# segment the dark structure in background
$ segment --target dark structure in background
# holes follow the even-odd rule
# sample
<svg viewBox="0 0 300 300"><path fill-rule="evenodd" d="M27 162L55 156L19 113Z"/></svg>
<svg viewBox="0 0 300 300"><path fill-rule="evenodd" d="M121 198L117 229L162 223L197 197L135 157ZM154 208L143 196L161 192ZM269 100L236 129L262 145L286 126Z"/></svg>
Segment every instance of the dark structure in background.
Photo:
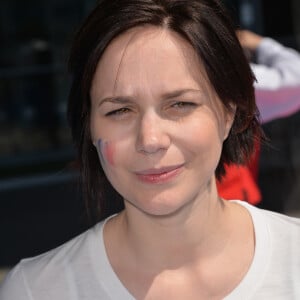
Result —
<svg viewBox="0 0 300 300"><path fill-rule="evenodd" d="M73 32L95 2L83 0L30 0L26 1L10 0L2 0L0 6L0 36L1 40L0 55L0 239L2 247L0 249L0 265L5 266L15 264L20 258L35 255L57 246L86 228L80 192L76 170L70 166L75 157L66 120L66 103L69 86L69 78L67 72L67 54Z"/></svg>
<svg viewBox="0 0 300 300"><path fill-rule="evenodd" d="M21 258L38 254L56 246L87 228L85 221L76 170L71 167L74 154L65 116L69 77L66 70L68 49L74 30L97 0L29 0L25 1L11 0L2 0L0 6L0 36L1 40L0 55L0 236L1 240L0 257L0 265L5 266L14 264ZM262 206L278 211L299 208L298 200L300 193L300 135L299 131L300 113L285 119L277 120L265 125L266 131L275 149L263 148L261 160L260 180L264 199ZM299 48L300 24L297 17L300 13L300 5L297 0L288 0L283 3L266 0L224 0L241 26L274 38L285 44L295 48Z"/></svg>

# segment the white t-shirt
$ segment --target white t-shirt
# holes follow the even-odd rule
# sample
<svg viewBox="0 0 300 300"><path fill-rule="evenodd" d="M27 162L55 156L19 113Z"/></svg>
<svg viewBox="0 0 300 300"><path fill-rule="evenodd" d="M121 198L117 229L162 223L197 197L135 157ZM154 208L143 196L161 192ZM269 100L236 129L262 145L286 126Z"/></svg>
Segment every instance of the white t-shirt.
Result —
<svg viewBox="0 0 300 300"><path fill-rule="evenodd" d="M94 300L104 299L125 300L134 299L120 281L111 267L106 253L102 235L105 222L101 222L89 230L61 246L37 257L22 260L9 274L0 288L0 300ZM254 258L249 270L241 282L225 299L230 300L262 299L283 300L300 299L300 220L276 213L258 209L244 202L237 201L248 209L252 217L255 231L256 244Z"/></svg>

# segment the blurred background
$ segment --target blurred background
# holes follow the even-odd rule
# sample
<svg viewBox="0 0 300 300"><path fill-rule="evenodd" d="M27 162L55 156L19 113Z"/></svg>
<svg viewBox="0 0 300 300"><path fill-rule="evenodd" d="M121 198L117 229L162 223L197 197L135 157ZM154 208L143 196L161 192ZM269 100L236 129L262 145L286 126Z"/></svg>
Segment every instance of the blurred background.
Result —
<svg viewBox="0 0 300 300"><path fill-rule="evenodd" d="M83 19L95 4L97 0L1 0L0 5L0 202L0 268L5 270L16 263L22 258L39 254L60 244L87 228L81 199L77 171L71 166L75 156L66 119L66 108L70 79L66 68L69 48L74 32ZM272 148L263 147L260 162L259 182L263 196L262 207L289 214L297 214L300 210L300 111L291 116L267 123L263 127L271 140ZM275 39L287 46L300 50L300 0L277 1L265 0L224 0L241 27Z"/></svg>

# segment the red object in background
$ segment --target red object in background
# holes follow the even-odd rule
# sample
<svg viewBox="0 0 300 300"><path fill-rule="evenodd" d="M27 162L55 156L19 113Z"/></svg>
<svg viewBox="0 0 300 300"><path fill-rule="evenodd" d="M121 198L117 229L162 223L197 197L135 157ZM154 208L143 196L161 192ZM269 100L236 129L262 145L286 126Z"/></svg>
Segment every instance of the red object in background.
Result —
<svg viewBox="0 0 300 300"><path fill-rule="evenodd" d="M247 165L225 165L226 174L221 181L217 181L217 186L219 194L222 198L229 200L232 199L236 199L243 200L255 205L261 202L261 195L260 190L257 183L258 179L259 158L260 154L260 144L256 142L255 150L253 155Z"/></svg>
<svg viewBox="0 0 300 300"><path fill-rule="evenodd" d="M261 200L261 194L257 184L253 177L252 173L251 173L249 168L246 166L228 165L230 166L226 166L226 174L223 178L221 182L217 181L217 186L219 194L221 197L228 200L233 199L237 199L246 201L254 205L258 204Z"/></svg>

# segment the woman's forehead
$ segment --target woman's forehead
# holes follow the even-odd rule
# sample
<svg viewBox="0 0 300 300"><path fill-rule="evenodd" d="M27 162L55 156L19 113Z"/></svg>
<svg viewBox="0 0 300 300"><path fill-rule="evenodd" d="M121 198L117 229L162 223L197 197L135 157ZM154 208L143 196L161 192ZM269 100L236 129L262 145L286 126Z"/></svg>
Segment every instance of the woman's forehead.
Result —
<svg viewBox="0 0 300 300"><path fill-rule="evenodd" d="M161 88L176 89L183 87L186 88L204 88L204 80L206 82L204 69L193 47L178 34L167 29L153 26L147 26L134 28L120 35L111 42L105 51L98 64L92 86L91 94L99 92L112 94L125 91L134 92L132 89L142 87L154 88L158 93Z"/></svg>

